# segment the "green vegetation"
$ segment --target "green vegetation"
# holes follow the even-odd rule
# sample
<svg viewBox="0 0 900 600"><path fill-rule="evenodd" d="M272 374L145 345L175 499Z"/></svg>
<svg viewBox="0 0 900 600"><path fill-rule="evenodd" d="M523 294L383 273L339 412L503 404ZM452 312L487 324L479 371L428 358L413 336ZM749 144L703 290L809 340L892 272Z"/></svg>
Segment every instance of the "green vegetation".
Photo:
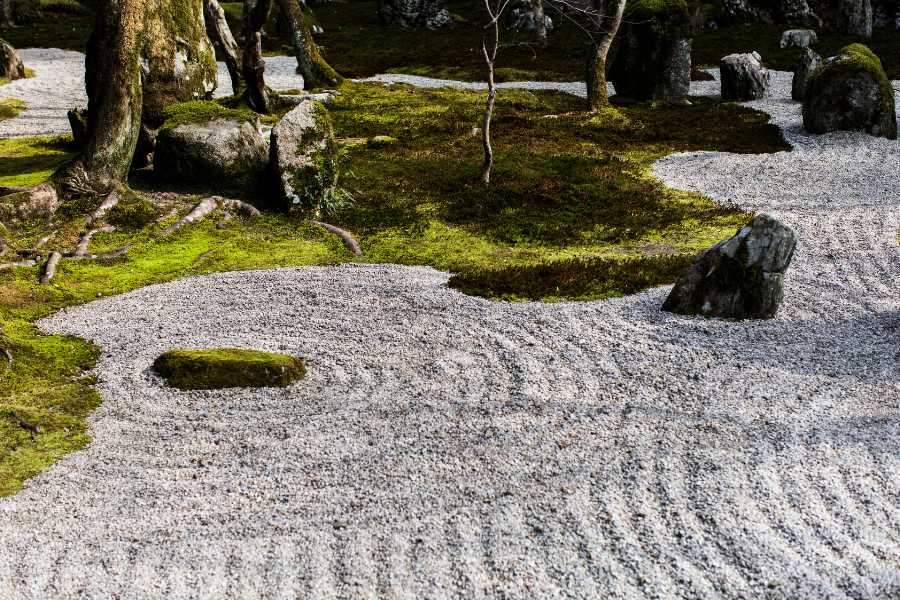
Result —
<svg viewBox="0 0 900 600"><path fill-rule="evenodd" d="M863 70L868 72L879 85L882 97L882 110L887 114L894 114L894 91L891 83L886 74L880 59L864 44L854 43L843 48L839 53L840 59L830 64L826 67L837 71L846 70ZM825 66L821 65L810 77L811 82L825 71Z"/></svg>
<svg viewBox="0 0 900 600"><path fill-rule="evenodd" d="M16 116L26 108L26 104L24 101L16 99L0 99L0 121L6 120Z"/></svg>
<svg viewBox="0 0 900 600"><path fill-rule="evenodd" d="M161 128L162 130L173 129L185 124L205 122L223 119L254 123L260 119L260 115L247 108L229 108L217 101L203 101L199 100L184 103L169 105L163 111L164 122Z"/></svg>
<svg viewBox="0 0 900 600"><path fill-rule="evenodd" d="M239 387L285 387L305 376L305 366L301 359L280 354L250 350L226 348L207 350L172 350L161 355L154 363L154 369L172 386L183 390L216 389Z"/></svg>
<svg viewBox="0 0 900 600"><path fill-rule="evenodd" d="M447 284L466 294L507 301L534 300L550 301L563 300L584 300L601 299L639 292L647 288L670 283L681 275L694 258L693 254L677 254L633 257L624 260L612 258L582 257L531 266L514 266L501 269L474 270L452 276Z"/></svg>
<svg viewBox="0 0 900 600"><path fill-rule="evenodd" d="M71 138L61 137L35 137L33 138L15 138L0 140L0 186L17 187L29 187L45 181L63 164L74 158L74 150L71 146Z"/></svg>

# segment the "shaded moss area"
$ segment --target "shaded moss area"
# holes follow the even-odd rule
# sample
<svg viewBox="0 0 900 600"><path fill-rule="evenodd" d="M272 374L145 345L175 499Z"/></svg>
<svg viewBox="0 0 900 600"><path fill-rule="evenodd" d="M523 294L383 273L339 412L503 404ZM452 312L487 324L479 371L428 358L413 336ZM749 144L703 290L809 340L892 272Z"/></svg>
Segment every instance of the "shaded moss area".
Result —
<svg viewBox="0 0 900 600"><path fill-rule="evenodd" d="M784 71L793 71L801 55L801 49L793 48L783 49L779 47L781 33L789 27L782 25L765 25L759 24L730 27L705 32L694 39L692 58L694 63L703 66L718 66L720 59L728 54L755 51L759 51L767 67ZM893 30L876 30L871 39L865 40L859 37L837 34L830 32L818 32L819 42L811 48L824 57L836 56L844 47L854 43L864 43L880 58L889 79L900 79L900 32Z"/></svg>
<svg viewBox="0 0 900 600"><path fill-rule="evenodd" d="M174 350L166 352L155 360L153 367L171 386L184 390L217 389L240 387L285 387L304 377L306 372L302 359L280 354L242 349L226 348L206 350Z"/></svg>
<svg viewBox="0 0 900 600"><path fill-rule="evenodd" d="M338 237L289 215L266 215L252 219L237 216L222 224L222 212L158 240L159 232L189 211L202 196L148 188L140 179L130 182L152 207L130 197L107 217L119 225L117 232L96 234L91 243L91 253L108 252L130 243L132 250L114 261L62 261L52 285L38 285L38 267L0 271L0 318L14 363L0 383L0 424L3 434L0 458L0 494L12 493L44 466L87 443L84 418L98 403L91 381L81 376L96 361L97 351L84 341L37 334L32 323L65 307L181 277L230 270L333 264L350 261L427 265L461 274L512 269L534 278L526 290L487 289L486 294L550 299L607 297L635 289L630 281L662 283L667 256L694 254L733 233L749 216L700 196L668 189L649 175L651 162L672 152L691 150L766 152L785 150L785 142L763 113L699 98L689 107L632 106L585 114L583 100L561 94L501 90L495 119L496 179L488 189L477 182L481 139L471 131L478 123L484 94L451 90L417 90L409 87L347 84L329 112L339 139L367 140L382 134L397 139L389 145L352 144L350 176L343 183L355 200L353 207L335 213L329 221L354 233L365 253L358 259L349 254ZM52 164L69 159L64 140L0 141L0 183L27 177L30 186L50 176ZM56 235L47 247L74 249L85 215L96 207L97 199L69 206L55 221ZM28 248L48 232L45 222L1 233L11 248ZM586 285L576 283L579 264L587 264ZM40 429L33 437L11 414ZM632 278L629 272L645 263L647 275ZM9 251L0 262L13 259Z"/></svg>
<svg viewBox="0 0 900 600"><path fill-rule="evenodd" d="M16 99L2 99L0 102L0 121L10 119L15 117L22 112L26 108L26 104L24 101Z"/></svg>
<svg viewBox="0 0 900 600"><path fill-rule="evenodd" d="M0 140L0 186L19 187L29 187L45 181L62 165L74 158L76 151L71 142L71 137L33 137L29 138L15 138Z"/></svg>
<svg viewBox="0 0 900 600"><path fill-rule="evenodd" d="M623 260L603 257L582 257L530 266L514 266L501 269L476 270L451 276L448 285L466 294L507 301L534 300L552 301L561 300L596 300L632 294L653 287L670 283L676 280L690 264L695 256L690 254L631 257Z"/></svg>

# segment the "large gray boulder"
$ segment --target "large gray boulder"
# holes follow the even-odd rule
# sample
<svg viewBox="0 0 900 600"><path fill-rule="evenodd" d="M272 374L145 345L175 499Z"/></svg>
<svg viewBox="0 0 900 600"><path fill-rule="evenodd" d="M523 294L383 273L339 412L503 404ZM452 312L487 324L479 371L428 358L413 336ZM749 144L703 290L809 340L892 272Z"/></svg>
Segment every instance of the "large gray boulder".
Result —
<svg viewBox="0 0 900 600"><path fill-rule="evenodd" d="M764 98L768 92L770 75L768 71L762 67L759 53L732 54L722 58L720 63L721 89L722 100L739 101L757 100Z"/></svg>
<svg viewBox="0 0 900 600"><path fill-rule="evenodd" d="M217 188L241 191L252 189L259 183L268 163L268 146L259 128L259 123L235 118L221 118L205 122L189 123L169 128L165 127L159 131L156 140L154 159L154 173L159 179L204 185L215 184Z"/></svg>
<svg viewBox="0 0 900 600"><path fill-rule="evenodd" d="M424 27L432 29L452 25L452 19L443 0L378 0L378 13L382 23L400 25L406 27Z"/></svg>
<svg viewBox="0 0 900 600"><path fill-rule="evenodd" d="M818 66L822 63L822 59L820 55L811 49L807 48L803 51L794 71L792 83L792 99L799 102L804 100L808 80L810 76Z"/></svg>
<svg viewBox="0 0 900 600"><path fill-rule="evenodd" d="M762 214L755 218L732 237L717 244L700 255L677 282L661 308L665 311L682 314L739 319L767 319L775 315L783 298L783 278L792 258L796 244L796 237L794 231L768 215Z"/></svg>
<svg viewBox="0 0 900 600"><path fill-rule="evenodd" d="M13 223L26 222L34 220L51 221L61 204L55 188L50 183L44 183L22 191L0 197L0 222Z"/></svg>
<svg viewBox="0 0 900 600"><path fill-rule="evenodd" d="M310 100L303 102L286 114L272 129L270 147L270 163L275 182L275 197L276 207L284 211L298 209L317 217L318 201L323 183L320 171L326 167L328 144L334 144L333 132L328 114L323 104Z"/></svg>
<svg viewBox="0 0 900 600"><path fill-rule="evenodd" d="M780 48L807 48L817 43L818 39L815 31L808 29L791 29L783 32L780 41Z"/></svg>
<svg viewBox="0 0 900 600"><path fill-rule="evenodd" d="M620 41L613 58L609 78L615 87L617 97L621 100L634 101L659 101L676 104L685 102L690 92L691 58L690 22L685 2L677 0L669 0L664 2L645 2L629 3L619 37Z"/></svg>
<svg viewBox="0 0 900 600"><path fill-rule="evenodd" d="M897 127L894 91L878 58L863 44L853 44L846 47L836 56L827 59L810 76L806 84L803 109L803 124L807 131L818 134L836 131L859 131L891 139L897 139Z"/></svg>
<svg viewBox="0 0 900 600"><path fill-rule="evenodd" d="M511 10L508 19L509 27L516 30L534 33L538 31L541 17L543 20L544 31L548 32L552 30L554 26L552 18L545 14L543 10L539 10L535 4L529 0L525 0Z"/></svg>
<svg viewBox="0 0 900 600"><path fill-rule="evenodd" d="M25 68L18 54L14 48L4 40L0 39L0 79L13 80L25 78L26 74Z"/></svg>
<svg viewBox="0 0 900 600"><path fill-rule="evenodd" d="M867 38L871 38L873 30L873 9L871 0L839 0L838 4L837 21L836 25L839 31L851 35L861 36Z"/></svg>

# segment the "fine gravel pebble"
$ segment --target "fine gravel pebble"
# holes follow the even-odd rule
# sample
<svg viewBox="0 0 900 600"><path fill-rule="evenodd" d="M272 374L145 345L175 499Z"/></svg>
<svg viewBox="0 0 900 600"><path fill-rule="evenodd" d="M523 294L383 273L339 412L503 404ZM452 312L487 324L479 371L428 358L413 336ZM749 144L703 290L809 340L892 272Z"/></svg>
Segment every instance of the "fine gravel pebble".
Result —
<svg viewBox="0 0 900 600"><path fill-rule="evenodd" d="M751 104L770 113L797 149L772 155L680 154L658 162L656 176L675 186L776 215L796 229L800 240L779 316L764 322L715 321L660 313L667 286L621 299L583 303L493 303L446 288L447 274L426 268L386 265L319 267L214 274L150 287L61 312L39 323L44 330L90 338L104 350L96 371L104 403L91 418L94 442L36 477L23 492L0 502L0 598L552 598L900 598L900 380L897 363L900 316L897 232L898 143L850 133L808 138L799 129L797 105L789 103L789 75L777 73L771 99ZM160 353L173 348L237 346L302 356L310 368L306 379L287 389L182 392L166 388L149 366Z"/></svg>

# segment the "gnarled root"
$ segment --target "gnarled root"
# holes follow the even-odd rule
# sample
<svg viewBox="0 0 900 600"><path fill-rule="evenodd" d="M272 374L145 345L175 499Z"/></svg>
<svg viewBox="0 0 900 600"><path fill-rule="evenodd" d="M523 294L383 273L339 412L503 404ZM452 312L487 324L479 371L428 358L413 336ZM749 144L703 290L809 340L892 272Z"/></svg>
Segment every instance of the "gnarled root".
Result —
<svg viewBox="0 0 900 600"><path fill-rule="evenodd" d="M55 275L59 264L62 258L62 254L57 251L53 251L50 255L44 267L43 273L40 279L40 284L44 285L49 284Z"/></svg>
<svg viewBox="0 0 900 600"><path fill-rule="evenodd" d="M360 246L350 233L344 230L330 224L314 220L310 220L310 223L320 226L329 232L339 236L342 240L344 244L355 256L362 256L362 251Z"/></svg>
<svg viewBox="0 0 900 600"><path fill-rule="evenodd" d="M186 225L203 219L218 207L218 200L213 197L202 199L185 217L184 217L161 232L159 237L163 237L171 234L177 231Z"/></svg>
<svg viewBox="0 0 900 600"><path fill-rule="evenodd" d="M18 262L4 263L0 264L0 271L12 269L22 267L32 267L37 264L36 260L28 259L27 260L17 261Z"/></svg>
<svg viewBox="0 0 900 600"><path fill-rule="evenodd" d="M115 227L111 226L105 226L99 228L90 230L83 234L73 253L71 253L71 257L78 258L85 257L88 253L88 249L90 241L95 234L100 233L111 233L115 231Z"/></svg>

